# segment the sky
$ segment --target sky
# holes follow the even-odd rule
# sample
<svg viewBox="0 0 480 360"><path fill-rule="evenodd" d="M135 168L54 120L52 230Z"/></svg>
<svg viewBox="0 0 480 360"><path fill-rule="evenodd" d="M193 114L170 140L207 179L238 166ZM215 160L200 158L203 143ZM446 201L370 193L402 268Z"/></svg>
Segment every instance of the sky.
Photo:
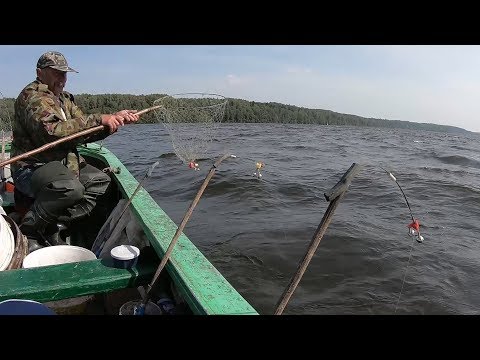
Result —
<svg viewBox="0 0 480 360"><path fill-rule="evenodd" d="M228 97L260 102L275 102L314 109L322 109L368 117L456 126L471 131L480 132L480 56L480 45L243 45L0 45L0 91L4 97L15 98L26 84L34 80L36 63L41 54L49 50L59 51L65 55L70 66L80 73L69 73L65 89L73 94L170 94L200 92L219 94Z"/></svg>

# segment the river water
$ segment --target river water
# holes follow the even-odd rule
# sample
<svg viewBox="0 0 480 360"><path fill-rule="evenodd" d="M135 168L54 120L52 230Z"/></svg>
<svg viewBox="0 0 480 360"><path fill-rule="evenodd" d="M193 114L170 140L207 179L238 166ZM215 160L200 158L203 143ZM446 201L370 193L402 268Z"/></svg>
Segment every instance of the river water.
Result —
<svg viewBox="0 0 480 360"><path fill-rule="evenodd" d="M224 153L237 155L221 163L198 204L184 232L222 274L260 314L273 314L277 303L301 261L329 204L323 194L336 184L354 162L363 166L334 213L332 220L299 284L285 309L283 314L475 314L480 303L480 255L478 237L480 230L480 136L473 134L462 135L394 129L309 125L270 124L221 124L206 155L198 160L200 171L193 171L177 157L169 133L160 125L128 125L102 142L118 156L137 179L141 179L150 165L159 160L160 164L144 185L156 201L176 223L180 222L214 161ZM410 211L398 186L381 168L392 172L406 195L413 214L420 222L424 243L419 243L409 236L407 226L411 221ZM253 176L258 160L265 163L260 180Z"/></svg>

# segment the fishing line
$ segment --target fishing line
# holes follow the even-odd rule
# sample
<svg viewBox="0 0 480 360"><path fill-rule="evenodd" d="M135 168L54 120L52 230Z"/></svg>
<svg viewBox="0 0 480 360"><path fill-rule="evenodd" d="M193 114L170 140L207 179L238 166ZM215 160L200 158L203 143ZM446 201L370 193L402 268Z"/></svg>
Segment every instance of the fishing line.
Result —
<svg viewBox="0 0 480 360"><path fill-rule="evenodd" d="M420 222L414 215L411 205L404 190L395 176L391 172L380 166L380 168L388 175L391 180L393 180L400 191L402 195L409 212L411 220L411 223L407 225L408 229L408 235L413 238L410 246L408 258L403 277L400 290L396 300L394 313L397 313L399 304L405 288L406 278L409 272L411 261L413 255L414 241L415 240L419 243L423 243L424 239L420 232ZM244 156L238 159L240 160L244 160L249 162L252 169L252 173L247 175L254 176L260 182L264 182L270 185L278 186L279 185L262 176L262 172L264 168L271 170L271 167L267 162L259 161L248 156ZM267 188L261 189L268 195L279 203L285 205L286 202ZM284 230L284 235L286 238L286 234Z"/></svg>
<svg viewBox="0 0 480 360"><path fill-rule="evenodd" d="M409 267L411 257L414 243L414 239L413 238L411 243L407 265L403 278L400 292L399 293L395 307L395 309L394 313L396 314L398 306L401 296L402 295L406 277Z"/></svg>
<svg viewBox="0 0 480 360"><path fill-rule="evenodd" d="M174 152L181 161L191 169L198 171L199 167L197 160L206 157L206 153L211 143L219 124L222 120L225 111L226 99L222 95L185 93L162 97L153 103L162 105L155 113L158 123L163 124L170 136ZM252 171L246 176L252 176L258 180L267 184L278 186L278 184L263 177L263 171L269 171L272 167L266 162L247 156L243 156L235 158L241 161L248 161ZM394 175L382 167L379 167L394 181L401 192L409 211L412 222L408 225L409 235L414 237L419 242L423 242L424 238L420 233L420 223L414 216L406 194ZM281 205L285 205L288 203L278 196L268 187L262 187L262 191ZM411 249L396 308L402 295L406 276L408 272L411 255Z"/></svg>
<svg viewBox="0 0 480 360"><path fill-rule="evenodd" d="M404 286L406 277L408 272L413 249L414 245L414 239L412 238L407 265L403 278L401 289L398 296L395 307L395 314L396 314L400 300L401 296L403 293ZM443 242L438 244L443 246L439 249L441 250L445 252L446 252L446 242L446 238L444 237L446 229L446 227L444 226L439 226L440 231L441 231L439 235L437 236L440 238L445 239ZM427 223L426 218L427 220L427 214L428 216L429 212L428 210L422 217L424 221L424 223ZM433 234L430 234L430 238L433 238Z"/></svg>
<svg viewBox="0 0 480 360"><path fill-rule="evenodd" d="M407 264L403 278L402 284L397 301L395 307L395 313L397 312L400 299L403 293L405 282L406 277L409 270L414 244L414 239L416 239L419 243L423 242L424 238L420 233L419 229L420 225L418 221L414 216L407 198L405 193L394 176L389 172L383 168L381 169L386 172L392 180L394 180L401 191L404 197L406 203L408 207L412 220L412 224L408 225L409 229L409 236L413 236L412 242L410 247L409 256ZM447 252L447 244L451 244L451 241L447 242L448 239L444 236L448 228L442 224L436 224L435 222L429 221L429 217L430 211L427 211L422 215L423 223L428 223L431 230L429 233L431 238L435 237L434 232L438 232L437 238L442 239L438 243L440 251Z"/></svg>
<svg viewBox="0 0 480 360"><path fill-rule="evenodd" d="M201 197L211 178L214 174L216 170L223 161L228 158L234 158L236 155L224 154L213 164L190 206L187 210L170 243L161 260L161 262L156 271L154 277L147 287L144 297L141 302L135 306L134 315L144 315L146 306L149 300L151 291L154 287L159 276L170 256L176 243L179 238L193 211Z"/></svg>
<svg viewBox="0 0 480 360"><path fill-rule="evenodd" d="M395 314L397 311L399 302L403 291L406 278L409 268L413 249L414 241L415 239L418 243L422 243L424 241L424 237L420 233L420 225L419 221L415 218L411 209L410 203L409 203L406 195L395 176L390 172L380 166L381 169L387 173L391 180L392 180L396 183L402 194L409 210L412 221L408 226L409 231L408 235L412 237L412 242L410 248L409 255L400 290L395 307Z"/></svg>
<svg viewBox="0 0 480 360"><path fill-rule="evenodd" d="M405 192L395 176L391 172L380 166L380 168L388 175L390 179L394 181L401 193L407 206L411 219L411 223L407 225L408 229L408 234L412 239L407 262L401 285L401 287L395 306L395 314L397 311L404 288L407 274L409 270L414 244L414 240L421 244L424 240L424 238L420 233L420 224L414 215L409 201ZM260 181L273 185L278 185L273 182L263 177L261 171L269 165L264 162L257 160L247 156L243 156L242 159L248 161L252 167L252 175ZM271 197L278 201L278 203L285 205L287 203L276 195L270 190L264 188L263 190ZM284 234L286 236L285 231Z"/></svg>
<svg viewBox="0 0 480 360"><path fill-rule="evenodd" d="M262 175L265 168L269 172L272 168L274 169L277 167L270 164L265 162L265 161L246 156L237 156L236 160L240 161L240 164L247 164L251 172L245 174L245 176L254 178L260 183L265 183L272 186L278 186L279 184L274 182L267 178ZM289 205L282 199L278 195L274 194L274 190L270 190L269 188L265 187L261 187L261 191L265 193L272 198L278 201L279 204L285 206ZM255 186L255 191L258 190Z"/></svg>
<svg viewBox="0 0 480 360"><path fill-rule="evenodd" d="M224 116L227 99L221 95L205 93L183 93L164 96L154 101L156 108L155 115L159 124L163 124L170 136L171 143L176 156L191 169L196 171L200 170L197 160L204 157L211 144L215 133ZM175 245L189 220L191 215L219 165L227 158L236 158L234 154L224 153L213 164L185 214L164 254L152 280L148 285L141 302L136 305L134 311L134 315L144 315L146 306L151 296L151 290L155 287L156 282L170 257Z"/></svg>

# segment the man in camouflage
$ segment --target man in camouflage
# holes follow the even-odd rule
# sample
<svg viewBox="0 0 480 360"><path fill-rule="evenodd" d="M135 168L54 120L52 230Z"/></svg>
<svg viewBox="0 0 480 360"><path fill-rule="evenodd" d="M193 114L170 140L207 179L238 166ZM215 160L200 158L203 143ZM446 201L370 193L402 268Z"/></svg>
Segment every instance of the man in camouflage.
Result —
<svg viewBox="0 0 480 360"><path fill-rule="evenodd" d="M57 223L59 219L66 222L80 219L91 213L98 197L106 192L111 179L107 174L87 163L78 153L76 148L78 144L100 140L117 131L119 126L138 121L139 116L132 110L123 110L113 114L97 114L85 115L75 103L73 95L63 90L67 80L67 72L78 72L69 66L64 56L58 52L51 51L44 54L38 59L36 69L37 79L29 84L21 91L14 104L13 138L11 156L20 155L63 137L77 133L82 130L100 125L105 125L105 131L71 140L24 159L12 164L12 174L17 190L34 200L33 204L25 215L20 226L22 233L30 238L30 251L41 247L36 240L54 245L59 244Z"/></svg>

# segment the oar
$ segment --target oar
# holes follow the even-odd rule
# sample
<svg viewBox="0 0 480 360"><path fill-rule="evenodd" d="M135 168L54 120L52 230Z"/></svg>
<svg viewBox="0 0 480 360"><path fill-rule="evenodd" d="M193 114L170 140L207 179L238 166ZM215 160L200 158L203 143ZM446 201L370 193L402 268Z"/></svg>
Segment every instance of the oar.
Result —
<svg viewBox="0 0 480 360"><path fill-rule="evenodd" d="M318 246L330 223L336 208L348 189L353 178L362 168L360 164L353 163L337 184L323 195L330 203L317 229L305 254L289 284L282 295L276 306L275 315L281 315L288 302L300 281L306 269Z"/></svg>
<svg viewBox="0 0 480 360"><path fill-rule="evenodd" d="M214 163L211 168L190 206L186 212L171 241L169 246L162 259L151 282L148 286L142 301L140 305L134 309L134 315L144 315L146 305L151 297L150 293L156 282L162 270L166 264L169 259L175 245L191 215L195 207L199 201L202 195L210 180L214 174L216 169L220 164L224 160L228 157L234 158L237 156L233 155L225 154Z"/></svg>
<svg viewBox="0 0 480 360"><path fill-rule="evenodd" d="M103 130L106 127L103 125L99 125L79 132L59 139L35 149L8 159L4 161L0 162L0 169L7 165L39 153L65 142L69 141L76 138L87 135ZM134 114L140 115L159 108L163 105L157 105L137 112Z"/></svg>

